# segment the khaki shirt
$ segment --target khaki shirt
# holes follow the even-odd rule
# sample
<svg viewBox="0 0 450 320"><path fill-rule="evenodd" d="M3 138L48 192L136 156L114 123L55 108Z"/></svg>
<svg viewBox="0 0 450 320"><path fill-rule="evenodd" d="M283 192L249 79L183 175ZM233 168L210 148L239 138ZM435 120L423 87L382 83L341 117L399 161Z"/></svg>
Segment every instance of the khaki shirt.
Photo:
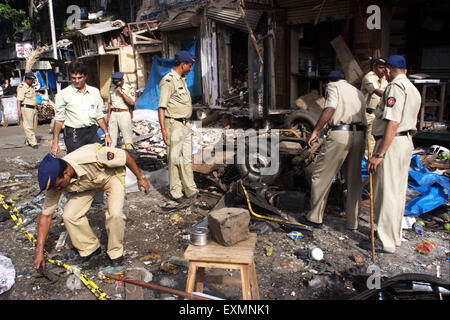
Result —
<svg viewBox="0 0 450 320"><path fill-rule="evenodd" d="M65 125L74 128L79 128L88 127L97 124L97 120L103 118L103 100L98 89L94 87L87 85L84 93L77 89L72 84L58 93L55 98L55 120L64 122Z"/></svg>
<svg viewBox="0 0 450 320"><path fill-rule="evenodd" d="M44 202L42 212L45 216L53 214L59 202L59 198L63 192L81 192L99 189L103 189L104 184L111 178L117 175L124 182L125 177L126 151L116 148L108 147L104 147L100 144L96 143L86 145L81 147L62 158L66 162L72 166L75 172L75 177L71 179L69 185L65 188L61 190L51 189L47 191Z"/></svg>
<svg viewBox="0 0 450 320"><path fill-rule="evenodd" d="M175 118L190 118L192 114L192 106L191 97L184 77L181 77L177 72L172 69L169 73L164 76L160 82L160 95L158 107L165 109L165 116Z"/></svg>
<svg viewBox="0 0 450 320"><path fill-rule="evenodd" d="M38 105L38 101L37 99L35 90L33 86L29 86L24 80L17 88L17 100L21 101L22 104L37 106Z"/></svg>
<svg viewBox="0 0 450 320"><path fill-rule="evenodd" d="M360 90L359 90L345 80L341 80L334 82L330 82L327 87L326 94L326 100L323 108L331 107L335 109L334 114L328 122L328 126L336 126L344 124L358 124L367 125L365 110L366 108L363 95Z"/></svg>
<svg viewBox="0 0 450 320"><path fill-rule="evenodd" d="M421 105L421 96L418 90L408 79L405 74L399 74L394 80L390 82L386 88L382 99L377 107L375 114L377 118L374 120L372 132L374 136L383 136L387 125L388 121L394 121L399 123L397 132L409 131L411 135L416 133L417 116Z"/></svg>
<svg viewBox="0 0 450 320"><path fill-rule="evenodd" d="M127 110L129 109L127 104L124 99L122 95L116 91L116 86L112 85L110 89L109 97L108 99L108 103L110 103L112 108L115 108ZM124 84L122 88L123 93L126 95L134 101L135 101L135 96L134 89L130 86L128 84Z"/></svg>
<svg viewBox="0 0 450 320"><path fill-rule="evenodd" d="M384 76L380 79L375 72L371 71L365 75L362 80L361 88L361 92L363 93L366 104L367 109L371 109L375 110L378 104L381 99L382 98L373 92L377 89L385 90L388 83Z"/></svg>

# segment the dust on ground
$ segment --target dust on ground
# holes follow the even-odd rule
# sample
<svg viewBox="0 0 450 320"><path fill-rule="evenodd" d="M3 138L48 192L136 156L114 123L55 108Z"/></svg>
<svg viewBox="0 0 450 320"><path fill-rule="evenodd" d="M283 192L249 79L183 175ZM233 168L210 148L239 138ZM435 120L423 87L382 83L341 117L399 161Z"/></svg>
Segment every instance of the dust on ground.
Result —
<svg viewBox="0 0 450 320"><path fill-rule="evenodd" d="M443 227L442 212L437 211L420 216L425 223L424 234L420 236L411 230L404 230L402 245L395 254L377 253L375 263L371 258L371 253L358 247L359 241L370 239L369 200L363 201L363 211L358 232L350 232L345 229L345 217L331 211L326 214L323 228L303 232L303 239L293 240L287 236L288 232L275 223L267 223L255 218L251 219L250 230L258 234L255 252L255 262L260 298L266 300L290 300L347 299L366 289L364 284L356 281L352 275L374 263L379 268L383 278L405 273L418 273L436 276L438 272L441 278L449 280L449 259L448 232ZM145 270L150 276L152 283L178 290L185 290L188 269L182 259L189 242L186 236L192 227L206 218L211 207L204 201L198 205L176 210L176 203L168 199L167 190L152 190L146 195L140 192L128 193L125 208L126 218L124 266L127 270ZM64 269L47 263L48 270L58 276L57 281L53 283L35 271L33 265L34 248L22 231L17 227L4 209L0 214L0 254L9 257L12 261L16 272L15 282L11 289L0 295L0 300L93 300L97 299L88 289ZM21 183L15 186L1 189L0 193L13 198L16 207L20 208L26 230L36 235L39 213L44 197L32 197L38 193L37 176L37 165L50 148L51 136L46 125L40 125L37 132L42 147L36 150L24 146L22 128L15 126L0 129L2 138L0 164L1 172L9 172L9 180L0 180L2 184ZM105 205L95 205L87 212L92 229L101 241L102 254L93 258L87 264L79 266L112 300L125 300L129 291L122 282L108 283L99 279L98 273L109 265L105 253L107 238L104 222ZM69 237L60 253L55 250L55 245L64 229L61 216L64 198L53 219L46 246L50 256L62 256L71 249ZM241 299L241 289L237 287L206 283L204 289L205 293L225 299ZM174 300L183 298L155 290L143 289L143 300ZM423 240L432 240L437 246L428 255L418 253L414 246ZM315 247L321 248L324 254L323 261L314 261L308 257L309 250ZM239 271L208 269L209 274L225 275L239 278ZM171 261L173 268L168 270L161 267Z"/></svg>

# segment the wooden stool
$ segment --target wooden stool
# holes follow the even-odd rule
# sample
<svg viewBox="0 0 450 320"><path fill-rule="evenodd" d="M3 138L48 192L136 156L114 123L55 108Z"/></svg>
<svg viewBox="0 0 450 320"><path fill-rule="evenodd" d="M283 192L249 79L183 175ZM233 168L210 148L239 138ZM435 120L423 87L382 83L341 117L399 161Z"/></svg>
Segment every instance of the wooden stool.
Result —
<svg viewBox="0 0 450 320"><path fill-rule="evenodd" d="M251 232L248 240L239 242L233 246L227 247L220 245L212 240L205 246L201 246L189 245L184 254L184 258L189 261L189 268L186 286L186 292L193 293L194 287L196 292L203 292L203 284L205 281L204 268L231 269L240 270L242 290L242 295L244 300L259 300L259 293L254 263L254 252L257 235Z"/></svg>

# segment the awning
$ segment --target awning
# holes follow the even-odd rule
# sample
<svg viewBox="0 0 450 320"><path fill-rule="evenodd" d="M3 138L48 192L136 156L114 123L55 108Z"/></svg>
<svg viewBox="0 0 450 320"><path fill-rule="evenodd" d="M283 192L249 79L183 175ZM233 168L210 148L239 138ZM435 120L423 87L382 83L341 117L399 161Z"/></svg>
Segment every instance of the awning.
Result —
<svg viewBox="0 0 450 320"><path fill-rule="evenodd" d="M243 32L248 33L247 27L243 17L238 9L227 9L211 8L207 8L207 17L216 21L237 29ZM244 10L247 21L253 31L255 30L262 14L262 11L256 10Z"/></svg>
<svg viewBox="0 0 450 320"><path fill-rule="evenodd" d="M78 32L85 36L87 36L104 33L123 28L126 24L122 21L120 20L117 20L113 21L109 21L101 22L96 24L92 24L87 27L83 29L78 30Z"/></svg>
<svg viewBox="0 0 450 320"><path fill-rule="evenodd" d="M287 24L292 25L314 23L317 18L317 22L322 22L332 20L342 20L353 17L356 4L352 1L330 0L325 1L323 0L278 0L278 6L283 9L286 9L287 17Z"/></svg>

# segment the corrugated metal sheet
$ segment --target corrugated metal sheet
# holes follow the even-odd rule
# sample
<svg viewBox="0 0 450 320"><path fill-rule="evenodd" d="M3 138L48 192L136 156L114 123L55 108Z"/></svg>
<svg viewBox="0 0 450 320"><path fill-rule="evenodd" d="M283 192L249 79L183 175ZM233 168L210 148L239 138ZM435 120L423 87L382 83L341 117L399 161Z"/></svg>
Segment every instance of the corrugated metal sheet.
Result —
<svg viewBox="0 0 450 320"><path fill-rule="evenodd" d="M244 19L239 10L235 9L229 9L207 8L207 17L216 21L237 29L244 32L248 32ZM245 12L246 18L253 32L257 26L257 25L262 14L262 11L254 10L244 10Z"/></svg>
<svg viewBox="0 0 450 320"><path fill-rule="evenodd" d="M278 0L279 7L287 9L287 23L291 25L296 24L303 24L314 23L317 16L320 14L318 21L319 22L330 20L340 20L353 17L354 13L354 8L358 8L356 2L352 0L304 0L306 1L298 0ZM321 9L322 3L323 5L322 9Z"/></svg>
<svg viewBox="0 0 450 320"><path fill-rule="evenodd" d="M184 16L183 18L175 19L171 21L167 21L160 24L159 29L159 31L165 32L178 30L191 28L194 27L191 22L191 17L186 18Z"/></svg>

